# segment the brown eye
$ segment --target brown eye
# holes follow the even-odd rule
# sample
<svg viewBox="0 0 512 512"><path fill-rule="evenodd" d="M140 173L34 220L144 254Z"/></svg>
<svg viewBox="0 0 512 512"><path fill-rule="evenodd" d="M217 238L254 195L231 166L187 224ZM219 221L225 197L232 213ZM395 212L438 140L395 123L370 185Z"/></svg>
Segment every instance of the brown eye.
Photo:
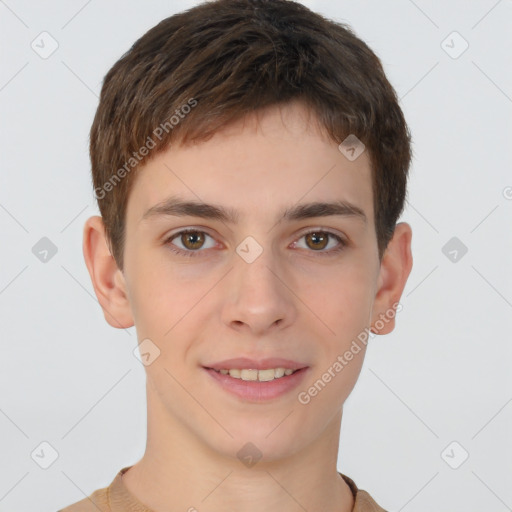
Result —
<svg viewBox="0 0 512 512"><path fill-rule="evenodd" d="M207 233L203 231L195 229L186 229L175 233L165 240L165 245L173 252L181 256L202 256L207 252L206 249L215 248L215 241L213 237Z"/></svg>
<svg viewBox="0 0 512 512"><path fill-rule="evenodd" d="M329 231L319 229L313 230L303 234L300 238L301 242L295 242L295 246L305 249L315 253L319 256L334 256L343 250L348 244L345 239L338 235Z"/></svg>
<svg viewBox="0 0 512 512"><path fill-rule="evenodd" d="M194 250L201 248L205 240L204 233L197 231L191 231L182 233L180 239L186 249Z"/></svg>
<svg viewBox="0 0 512 512"><path fill-rule="evenodd" d="M312 232L305 235L306 243L310 248L322 250L327 246L329 239L330 235L324 232Z"/></svg>

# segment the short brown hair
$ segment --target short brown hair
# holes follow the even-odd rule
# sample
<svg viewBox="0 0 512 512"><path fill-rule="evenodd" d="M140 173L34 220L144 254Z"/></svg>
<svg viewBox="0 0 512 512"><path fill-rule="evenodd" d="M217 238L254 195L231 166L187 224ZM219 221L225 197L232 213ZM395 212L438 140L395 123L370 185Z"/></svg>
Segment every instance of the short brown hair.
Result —
<svg viewBox="0 0 512 512"><path fill-rule="evenodd" d="M339 144L350 134L356 135L366 146L372 164L372 184L376 234L380 259L393 234L396 223L404 207L408 171L411 159L411 137L395 92L385 75L381 62L374 52L343 23L332 21L292 0L213 0L166 18L140 37L105 75L99 105L90 131L90 153L94 188L111 251L120 269L123 265L126 205L136 171L143 163L168 147L171 141L188 142L206 140L223 127L258 109L299 99L312 110L333 141Z"/></svg>

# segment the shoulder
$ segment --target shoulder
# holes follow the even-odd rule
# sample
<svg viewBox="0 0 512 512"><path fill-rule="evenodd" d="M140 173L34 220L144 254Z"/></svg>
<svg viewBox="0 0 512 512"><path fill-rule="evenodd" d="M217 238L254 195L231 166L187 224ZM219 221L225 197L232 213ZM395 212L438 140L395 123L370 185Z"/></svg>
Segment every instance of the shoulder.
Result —
<svg viewBox="0 0 512 512"><path fill-rule="evenodd" d="M359 490L357 495L357 499L356 504L359 508L355 508L354 512L387 512L387 511L377 504L374 500L369 493L363 490Z"/></svg>
<svg viewBox="0 0 512 512"><path fill-rule="evenodd" d="M95 491L89 496L58 511L59 512L111 512L111 510L108 501L108 488L103 488Z"/></svg>
<svg viewBox="0 0 512 512"><path fill-rule="evenodd" d="M385 509L378 505L368 492L359 488L351 478L339 472L340 475L345 481L349 486L353 494L354 498L354 505L353 512L387 512Z"/></svg>

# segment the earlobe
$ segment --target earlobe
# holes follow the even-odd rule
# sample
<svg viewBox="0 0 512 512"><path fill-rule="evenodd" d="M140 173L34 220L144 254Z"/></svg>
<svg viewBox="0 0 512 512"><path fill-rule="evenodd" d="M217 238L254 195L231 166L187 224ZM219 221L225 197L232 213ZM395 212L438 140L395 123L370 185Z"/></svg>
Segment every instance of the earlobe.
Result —
<svg viewBox="0 0 512 512"><path fill-rule="evenodd" d="M376 293L372 312L371 331L376 334L387 334L393 331L395 324L395 317L397 310L397 306L401 297L411 270L413 262L411 251L412 230L409 224L403 222L396 225L394 233L382 258L379 275L379 284Z"/></svg>
<svg viewBox="0 0 512 512"><path fill-rule="evenodd" d="M108 246L102 216L93 216L85 222L83 234L83 251L85 262L89 272L96 296L102 308L106 321L112 326L118 328L128 328L134 325L132 312L126 291L126 284L124 278L113 257Z"/></svg>

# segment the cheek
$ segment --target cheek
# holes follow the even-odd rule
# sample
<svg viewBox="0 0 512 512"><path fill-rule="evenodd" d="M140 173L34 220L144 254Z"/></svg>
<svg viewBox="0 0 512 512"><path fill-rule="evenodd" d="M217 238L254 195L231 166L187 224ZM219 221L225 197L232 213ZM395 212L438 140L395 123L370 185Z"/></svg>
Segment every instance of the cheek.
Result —
<svg viewBox="0 0 512 512"><path fill-rule="evenodd" d="M369 268L357 260L351 261L347 259L342 264L325 269L320 272L310 272L308 277L302 277L301 293L304 297L304 301L319 317L323 319L336 334L343 333L348 334L347 329L366 326L370 319L372 302L373 276Z"/></svg>
<svg viewBox="0 0 512 512"><path fill-rule="evenodd" d="M129 287L130 301L139 339L150 338L162 348L171 345L176 348L177 339L186 339L185 333L191 334L198 329L198 316L204 313L204 307L208 307L208 299L212 298L208 293L218 280L218 276L205 276L200 279L190 276L185 267L156 259L146 263L140 258L132 258L130 272L130 283Z"/></svg>
<svg viewBox="0 0 512 512"><path fill-rule="evenodd" d="M129 292L129 298L137 329L142 337L160 337L172 326L176 303L180 301L180 290L175 287L166 274L170 271L159 263L145 260L144 255L134 252L126 263L126 271L129 278L128 286Z"/></svg>

